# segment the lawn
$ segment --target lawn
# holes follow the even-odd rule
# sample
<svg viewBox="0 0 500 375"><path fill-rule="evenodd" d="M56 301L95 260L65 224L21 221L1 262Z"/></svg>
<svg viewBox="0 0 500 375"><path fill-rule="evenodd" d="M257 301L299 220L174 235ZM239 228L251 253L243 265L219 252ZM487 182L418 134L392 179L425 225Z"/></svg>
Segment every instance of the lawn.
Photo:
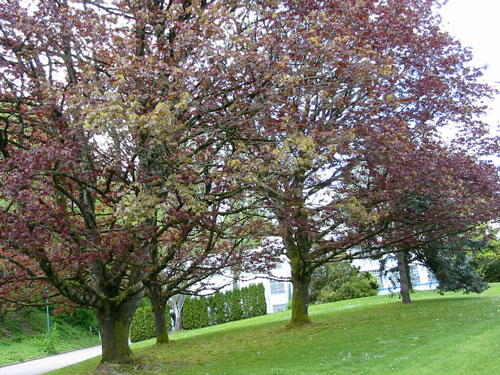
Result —
<svg viewBox="0 0 500 375"><path fill-rule="evenodd" d="M284 312L207 328L173 334L171 343L163 347L155 347L153 339L132 346L139 361L132 366L122 368L123 372L128 374L211 375L285 375L314 374L357 375L388 375L392 374L429 375L485 375L500 374L499 348L500 342L500 284L493 284L491 289L480 295L467 295L448 293L443 297L434 292L420 292L412 295L414 302L410 305L402 305L397 297L379 296L314 306L310 309L313 324L292 330L285 328L291 313ZM55 371L50 374L87 375L94 370L99 360L95 359L64 369Z"/></svg>

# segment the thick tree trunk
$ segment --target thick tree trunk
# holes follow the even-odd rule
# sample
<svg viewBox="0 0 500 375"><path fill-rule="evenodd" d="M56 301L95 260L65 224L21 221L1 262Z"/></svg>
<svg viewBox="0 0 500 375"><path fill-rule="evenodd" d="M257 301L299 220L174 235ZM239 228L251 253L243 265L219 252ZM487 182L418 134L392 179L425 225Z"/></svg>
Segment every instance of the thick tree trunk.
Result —
<svg viewBox="0 0 500 375"><path fill-rule="evenodd" d="M411 303L410 292L410 282L408 269L405 254L405 253L401 251L396 253L396 255L398 266L400 286L400 292L402 299L402 303Z"/></svg>
<svg viewBox="0 0 500 375"><path fill-rule="evenodd" d="M289 326L298 326L310 323L308 312L309 296L309 286L311 279L311 272L305 260L309 252L309 247L303 244L301 246L300 242L306 243L305 238L298 242L295 240L297 236L291 235L283 238L286 246L286 254L290 260L291 270L291 281L293 285L292 310L292 316Z"/></svg>
<svg viewBox="0 0 500 375"><path fill-rule="evenodd" d="M132 353L129 346L129 328L135 308L132 312L131 309L118 308L110 311L101 311L94 308L94 312L98 320L102 341L102 358L101 363L127 363L131 361L132 357ZM139 304L135 307L137 308Z"/></svg>
<svg viewBox="0 0 500 375"><path fill-rule="evenodd" d="M302 277L297 277L297 274L294 278L294 273L292 269L293 298L292 296L292 315L290 325L293 326L297 326L305 324L310 323L310 319L308 315L309 293L310 276Z"/></svg>

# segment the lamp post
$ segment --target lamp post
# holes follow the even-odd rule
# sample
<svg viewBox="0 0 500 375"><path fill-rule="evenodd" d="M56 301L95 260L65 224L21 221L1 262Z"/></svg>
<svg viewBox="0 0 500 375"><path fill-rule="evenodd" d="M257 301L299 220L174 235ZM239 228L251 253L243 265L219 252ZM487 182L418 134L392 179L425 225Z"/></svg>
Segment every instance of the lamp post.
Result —
<svg viewBox="0 0 500 375"><path fill-rule="evenodd" d="M50 339L50 319L49 308L48 299L46 299L46 306L47 324L47 331L48 339Z"/></svg>

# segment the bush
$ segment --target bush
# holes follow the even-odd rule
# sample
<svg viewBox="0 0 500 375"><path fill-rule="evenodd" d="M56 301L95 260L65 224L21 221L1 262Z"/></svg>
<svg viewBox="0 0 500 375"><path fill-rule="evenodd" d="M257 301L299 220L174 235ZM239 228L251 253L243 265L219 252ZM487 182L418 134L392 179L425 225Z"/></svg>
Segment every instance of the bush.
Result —
<svg viewBox="0 0 500 375"><path fill-rule="evenodd" d="M208 305L204 296L199 298L187 298L184 305L183 312L183 329L193 329L200 328L208 326L210 321L208 309Z"/></svg>
<svg viewBox="0 0 500 375"><path fill-rule="evenodd" d="M130 330L130 339L132 342L136 342L145 340L153 338L156 336L156 327L154 313L151 305L147 305L143 307L139 307L135 313L131 323ZM167 306L165 316L168 328L169 330L171 325L169 309L168 304Z"/></svg>
<svg viewBox="0 0 500 375"><path fill-rule="evenodd" d="M369 273L360 273L358 268L351 266L349 262L345 261L343 262L328 264L319 268L313 275L311 283L311 302L315 302L324 303L376 295L378 292L379 287L374 276Z"/></svg>
<svg viewBox="0 0 500 375"><path fill-rule="evenodd" d="M265 296L265 289L263 285L264 284L259 284L254 287L255 304L254 307L254 312L253 316L258 316L265 315L267 312L267 308Z"/></svg>
<svg viewBox="0 0 500 375"><path fill-rule="evenodd" d="M475 269L480 276L484 278L485 281L490 282L500 282L500 252L495 248L491 247L475 254L474 255L471 264Z"/></svg>
<svg viewBox="0 0 500 375"><path fill-rule="evenodd" d="M41 336L34 338L34 343L37 348L42 352L51 355L59 353L56 346L59 340L59 333L57 323L54 323L50 331L50 339L47 334L42 334Z"/></svg>
<svg viewBox="0 0 500 375"><path fill-rule="evenodd" d="M243 319L242 296L242 291L239 289L234 289L232 293L228 295L230 299L228 297L228 301L230 304L229 322L230 321L235 321ZM245 287L244 290L246 289Z"/></svg>
<svg viewBox="0 0 500 375"><path fill-rule="evenodd" d="M130 328L130 341L135 342L146 340L155 337L156 333L155 320L151 305L144 307L139 307L135 313L132 320Z"/></svg>
<svg viewBox="0 0 500 375"><path fill-rule="evenodd" d="M258 284L246 288L231 290L224 293L217 292L214 296L205 297L187 298L184 304L183 313L183 329L193 329L207 326L266 314L265 290L262 284Z"/></svg>

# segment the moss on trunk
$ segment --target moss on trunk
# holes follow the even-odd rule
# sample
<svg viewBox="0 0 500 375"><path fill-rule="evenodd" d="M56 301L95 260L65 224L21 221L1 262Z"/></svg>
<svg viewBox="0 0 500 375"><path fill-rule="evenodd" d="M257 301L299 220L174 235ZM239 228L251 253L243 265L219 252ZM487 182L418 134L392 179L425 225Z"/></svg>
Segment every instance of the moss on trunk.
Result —
<svg viewBox="0 0 500 375"><path fill-rule="evenodd" d="M129 330L131 319L132 318L120 311L113 311L111 312L96 312L97 317L102 340L102 358L101 363L127 363L131 361L132 357L132 353L129 346Z"/></svg>

